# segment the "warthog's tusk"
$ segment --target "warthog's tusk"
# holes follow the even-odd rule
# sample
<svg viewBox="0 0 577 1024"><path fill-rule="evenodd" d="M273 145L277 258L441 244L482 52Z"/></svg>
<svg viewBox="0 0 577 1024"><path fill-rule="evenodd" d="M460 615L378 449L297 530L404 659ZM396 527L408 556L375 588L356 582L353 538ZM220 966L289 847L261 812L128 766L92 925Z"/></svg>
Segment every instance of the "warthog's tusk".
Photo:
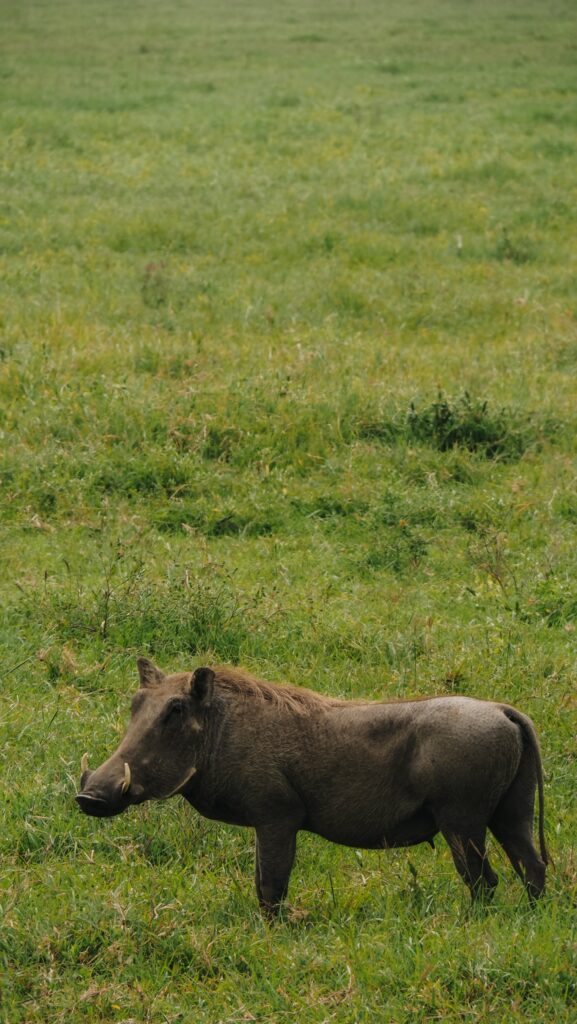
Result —
<svg viewBox="0 0 577 1024"><path fill-rule="evenodd" d="M82 756L81 761L81 771L83 775L88 769L88 753L84 753Z"/></svg>
<svg viewBox="0 0 577 1024"><path fill-rule="evenodd" d="M190 773L186 776L184 780L180 782L178 786L164 797L161 799L167 799L174 795L182 789L192 778L196 774L197 770L196 766L191 769Z"/></svg>
<svg viewBox="0 0 577 1024"><path fill-rule="evenodd" d="M124 779L121 790L122 794L126 793L129 790L131 782L131 773L130 769L129 764L125 762L124 765Z"/></svg>

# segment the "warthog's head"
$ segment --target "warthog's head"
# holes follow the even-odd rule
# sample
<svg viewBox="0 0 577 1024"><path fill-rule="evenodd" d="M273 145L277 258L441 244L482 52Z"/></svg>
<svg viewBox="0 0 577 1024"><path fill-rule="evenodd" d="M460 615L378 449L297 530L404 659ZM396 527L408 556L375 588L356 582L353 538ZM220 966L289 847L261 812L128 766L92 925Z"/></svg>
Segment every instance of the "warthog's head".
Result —
<svg viewBox="0 0 577 1024"><path fill-rule="evenodd" d="M205 713L212 697L214 673L210 668L198 668L195 672L166 676L148 660L142 658L137 661L140 678L140 688L133 698L130 724L117 750L97 770L89 771L87 754L82 759L81 791L75 797L83 812L94 816L107 817L121 813L129 806L153 798L162 799L183 791L196 772L199 752L202 747Z"/></svg>

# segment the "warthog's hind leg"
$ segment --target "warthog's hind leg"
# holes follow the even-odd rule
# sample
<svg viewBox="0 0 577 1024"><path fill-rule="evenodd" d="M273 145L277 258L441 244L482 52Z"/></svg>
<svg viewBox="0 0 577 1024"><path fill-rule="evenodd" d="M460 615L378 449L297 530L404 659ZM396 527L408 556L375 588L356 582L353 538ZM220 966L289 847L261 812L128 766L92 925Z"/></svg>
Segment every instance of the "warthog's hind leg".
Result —
<svg viewBox="0 0 577 1024"><path fill-rule="evenodd" d="M523 759L515 781L497 807L489 823L489 828L505 851L516 873L524 882L530 902L541 896L545 887L546 865L537 852L533 840L533 826L535 791L536 787L533 765L527 757Z"/></svg>
<svg viewBox="0 0 577 1024"><path fill-rule="evenodd" d="M545 878L546 866L539 856L533 843L531 826L526 822L505 821L500 818L493 818L490 823L491 830L505 851L515 871L525 884L529 900L533 902L542 895L545 887Z"/></svg>
<svg viewBox="0 0 577 1024"><path fill-rule="evenodd" d="M256 829L255 878L257 894L261 908L267 916L276 916L287 893L289 881L296 850L296 829L292 825L288 827L284 824L263 826Z"/></svg>

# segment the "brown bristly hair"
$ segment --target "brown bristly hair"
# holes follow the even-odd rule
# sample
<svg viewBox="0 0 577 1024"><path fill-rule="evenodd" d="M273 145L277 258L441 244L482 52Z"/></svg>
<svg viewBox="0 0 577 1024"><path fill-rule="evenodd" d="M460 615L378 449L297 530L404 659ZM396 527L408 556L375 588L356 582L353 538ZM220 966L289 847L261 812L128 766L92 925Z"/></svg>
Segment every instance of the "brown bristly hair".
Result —
<svg viewBox="0 0 577 1024"><path fill-rule="evenodd" d="M225 665L215 665L213 669L215 673L217 690L221 692L227 692L241 698L258 700L281 707L283 706L297 713L306 714L318 709L350 703L306 689L286 684L277 684L262 680L244 671Z"/></svg>

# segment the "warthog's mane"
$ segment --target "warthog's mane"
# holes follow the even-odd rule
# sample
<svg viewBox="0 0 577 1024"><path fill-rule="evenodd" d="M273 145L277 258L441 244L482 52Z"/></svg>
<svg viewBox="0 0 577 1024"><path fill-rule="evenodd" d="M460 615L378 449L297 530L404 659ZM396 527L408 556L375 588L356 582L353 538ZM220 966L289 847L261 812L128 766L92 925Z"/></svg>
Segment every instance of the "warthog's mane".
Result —
<svg viewBox="0 0 577 1024"><path fill-rule="evenodd" d="M359 698L338 698L289 684L278 684L260 679L242 670L226 665L213 665L217 692L225 699L242 700L255 700L303 715L332 708L373 705L377 707L387 706L410 705L444 699L452 701L474 699L458 694L434 694L405 697L395 697L382 700L374 700ZM495 703L489 700L485 703Z"/></svg>
<svg viewBox="0 0 577 1024"><path fill-rule="evenodd" d="M223 665L214 666L217 692L226 697L243 700L256 700L301 714L309 714L315 711L332 706L341 706L345 703L352 703L288 684L277 684L262 680L238 669Z"/></svg>

